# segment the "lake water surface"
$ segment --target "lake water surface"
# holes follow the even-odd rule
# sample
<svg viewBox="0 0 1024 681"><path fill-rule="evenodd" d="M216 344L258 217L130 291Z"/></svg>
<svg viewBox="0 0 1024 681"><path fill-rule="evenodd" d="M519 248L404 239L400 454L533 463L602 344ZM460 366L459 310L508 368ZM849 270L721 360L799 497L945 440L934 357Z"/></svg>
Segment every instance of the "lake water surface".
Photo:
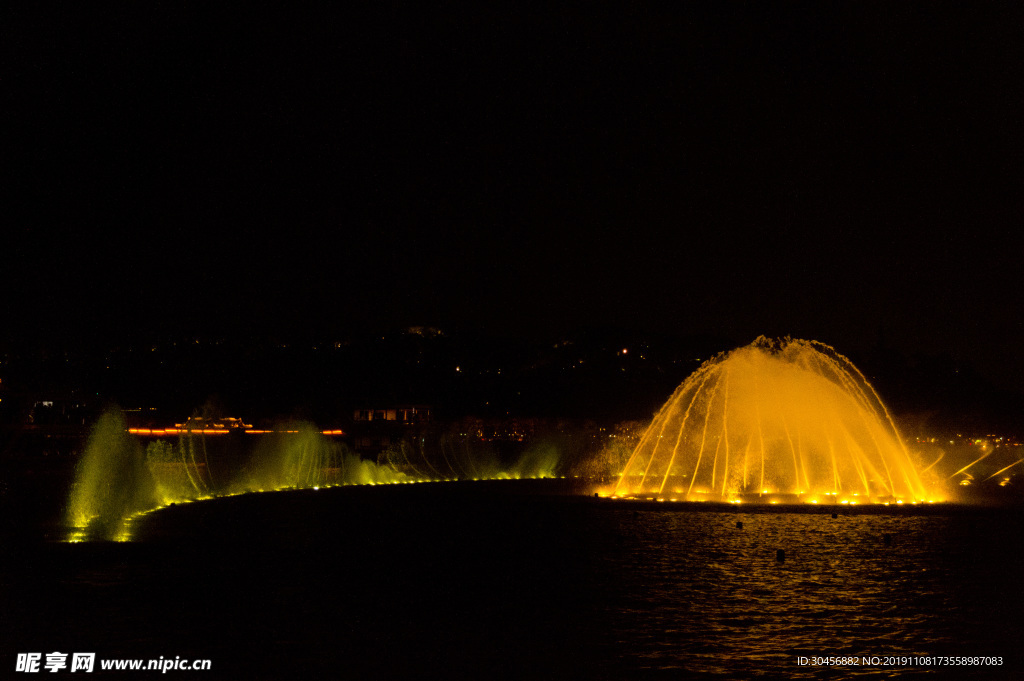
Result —
<svg viewBox="0 0 1024 681"><path fill-rule="evenodd" d="M472 491L472 483L450 483L448 487L356 488L247 495L161 510L136 523L136 541L123 544L22 543L5 551L2 569L3 663L11 671L16 652L96 652L98 658L204 658L212 661L211 672L167 672L177 678L796 678L1015 677L1020 667L1024 520L1018 511L964 510L870 514L707 511L681 506L616 502L577 496L539 496ZM991 656L1003 659L1002 666L943 668L934 664L800 665L798 659L821 657Z"/></svg>

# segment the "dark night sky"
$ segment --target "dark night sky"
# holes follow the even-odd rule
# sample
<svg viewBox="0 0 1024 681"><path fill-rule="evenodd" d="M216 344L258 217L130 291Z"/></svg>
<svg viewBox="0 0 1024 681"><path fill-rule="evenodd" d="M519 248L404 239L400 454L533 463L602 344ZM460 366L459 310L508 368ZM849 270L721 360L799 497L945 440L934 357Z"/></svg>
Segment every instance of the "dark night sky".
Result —
<svg viewBox="0 0 1024 681"><path fill-rule="evenodd" d="M423 9L375 2L373 12L310 12L260 5L242 12L192 3L150 3L102 9L75 4L4 8L0 19L3 182L6 196L1 276L3 338L10 341L109 339L126 333L341 334L390 325L431 324L501 335L546 335L599 325L671 334L705 333L748 341L761 333L816 338L852 355L874 346L881 334L900 351L944 354L974 363L990 379L1024 391L1021 267L1023 44L1021 4L888 3L714 4L686 9L553 10L547 3Z"/></svg>

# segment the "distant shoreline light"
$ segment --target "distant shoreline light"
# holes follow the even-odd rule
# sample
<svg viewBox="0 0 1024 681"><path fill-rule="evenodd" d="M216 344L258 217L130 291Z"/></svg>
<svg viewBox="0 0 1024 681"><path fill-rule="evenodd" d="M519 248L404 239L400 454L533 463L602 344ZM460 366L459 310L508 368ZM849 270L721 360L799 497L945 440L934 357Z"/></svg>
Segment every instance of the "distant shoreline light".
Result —
<svg viewBox="0 0 1024 681"><path fill-rule="evenodd" d="M295 434L301 431L290 429L276 430L229 428L197 428L193 429L174 427L168 428L128 428L127 430L130 434L142 436L153 436L157 437L171 435L190 434L219 435L237 432L260 435L281 433L288 434ZM346 434L340 429L320 430L321 435L330 436L340 436Z"/></svg>

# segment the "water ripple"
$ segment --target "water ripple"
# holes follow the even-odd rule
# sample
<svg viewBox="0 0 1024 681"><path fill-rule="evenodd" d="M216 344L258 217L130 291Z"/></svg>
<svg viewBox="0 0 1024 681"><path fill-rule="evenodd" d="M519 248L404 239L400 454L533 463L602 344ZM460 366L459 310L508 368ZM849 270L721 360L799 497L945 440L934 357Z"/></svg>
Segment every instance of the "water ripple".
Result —
<svg viewBox="0 0 1024 681"><path fill-rule="evenodd" d="M752 676L771 669L788 678L826 678L836 670L797 666L796 656L951 655L1010 655L1005 638L990 636L991 602L1007 579L985 583L986 574L1008 575L1015 560L994 531L971 533L971 519L939 516L845 516L834 519L825 514L768 514L675 513L654 512L620 513L616 520L621 550L607 553L604 568L617 583L609 606L623 657L648 670L686 669L690 672L724 676L743 669ZM928 668L843 668L844 675L866 675L883 678L935 672ZM776 558L778 548L786 551L783 561Z"/></svg>

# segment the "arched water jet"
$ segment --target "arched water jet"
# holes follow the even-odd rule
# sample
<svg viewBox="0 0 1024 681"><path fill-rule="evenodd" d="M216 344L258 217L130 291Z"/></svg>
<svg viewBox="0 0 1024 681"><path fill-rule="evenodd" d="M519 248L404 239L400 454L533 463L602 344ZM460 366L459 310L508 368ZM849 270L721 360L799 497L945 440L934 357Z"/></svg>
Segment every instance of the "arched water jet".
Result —
<svg viewBox="0 0 1024 681"><path fill-rule="evenodd" d="M630 458L614 491L618 496L670 496L689 500L840 501L932 500L881 399L856 367L831 347L815 341L759 338L751 345L721 354L705 363L679 386L655 417Z"/></svg>

